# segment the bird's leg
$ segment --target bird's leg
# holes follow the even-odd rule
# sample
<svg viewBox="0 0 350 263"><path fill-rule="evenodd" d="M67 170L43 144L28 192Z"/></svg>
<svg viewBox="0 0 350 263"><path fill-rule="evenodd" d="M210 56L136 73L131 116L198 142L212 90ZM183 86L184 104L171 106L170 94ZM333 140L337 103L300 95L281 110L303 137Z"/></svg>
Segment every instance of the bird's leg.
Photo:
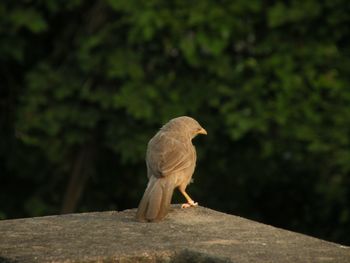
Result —
<svg viewBox="0 0 350 263"><path fill-rule="evenodd" d="M191 207L198 206L198 203L193 201L183 188L179 188L179 190L186 199L187 201L187 203L183 204L182 204L181 208L187 208Z"/></svg>

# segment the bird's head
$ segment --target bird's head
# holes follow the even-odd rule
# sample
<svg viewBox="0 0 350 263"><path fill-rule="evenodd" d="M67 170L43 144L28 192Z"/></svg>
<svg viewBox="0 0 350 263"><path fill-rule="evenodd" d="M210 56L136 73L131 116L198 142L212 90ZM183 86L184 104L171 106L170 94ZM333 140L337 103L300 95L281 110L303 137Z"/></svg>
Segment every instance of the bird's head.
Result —
<svg viewBox="0 0 350 263"><path fill-rule="evenodd" d="M199 134L207 135L207 131L194 119L190 117L186 116L183 116L172 119L162 127L162 130L167 131L175 131L179 132L184 133L190 137L191 139L198 135Z"/></svg>

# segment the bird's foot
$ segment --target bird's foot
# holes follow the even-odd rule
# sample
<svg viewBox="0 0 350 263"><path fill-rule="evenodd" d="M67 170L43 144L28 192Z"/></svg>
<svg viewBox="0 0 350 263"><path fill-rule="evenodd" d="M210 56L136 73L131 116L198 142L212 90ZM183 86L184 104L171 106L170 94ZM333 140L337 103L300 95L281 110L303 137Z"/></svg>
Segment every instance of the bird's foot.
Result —
<svg viewBox="0 0 350 263"><path fill-rule="evenodd" d="M194 202L193 200L189 201L188 203L182 204L181 208L186 208L198 206L198 202Z"/></svg>

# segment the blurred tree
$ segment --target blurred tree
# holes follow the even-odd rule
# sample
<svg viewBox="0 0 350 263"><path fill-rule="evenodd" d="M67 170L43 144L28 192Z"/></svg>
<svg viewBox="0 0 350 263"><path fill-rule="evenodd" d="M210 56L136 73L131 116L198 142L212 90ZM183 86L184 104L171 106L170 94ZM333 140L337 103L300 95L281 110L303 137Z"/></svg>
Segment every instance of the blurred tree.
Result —
<svg viewBox="0 0 350 263"><path fill-rule="evenodd" d="M187 114L197 118L210 133L198 143L199 163L195 178L196 184L190 187L194 197L203 205L331 240L350 244L350 138L349 41L350 7L345 0L319 2L315 0L299 1L216 1L210 0L190 2L176 1L85 1L77 0L64 3L51 0L16 3L7 0L0 3L0 32L1 122L0 166L1 170L0 217L32 216L52 213L136 207L145 186L144 152L149 139L164 122L175 116Z"/></svg>

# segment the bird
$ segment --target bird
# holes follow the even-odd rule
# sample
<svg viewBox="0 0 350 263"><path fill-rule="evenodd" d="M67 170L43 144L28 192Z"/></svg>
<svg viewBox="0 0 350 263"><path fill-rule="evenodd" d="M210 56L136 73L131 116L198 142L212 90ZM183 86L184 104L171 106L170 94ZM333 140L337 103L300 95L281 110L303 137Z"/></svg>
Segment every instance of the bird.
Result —
<svg viewBox="0 0 350 263"><path fill-rule="evenodd" d="M163 219L167 214L169 210L174 189L177 188L185 198L187 203L183 204L182 208L194 207L198 205L186 192L186 188L192 179L196 164L196 150L191 140L199 134L207 135L207 131L194 119L188 116L181 116L172 119L162 126L158 132L148 142L146 154L146 160L148 183L146 189L140 202L136 214L136 220L142 222L157 222Z"/></svg>

